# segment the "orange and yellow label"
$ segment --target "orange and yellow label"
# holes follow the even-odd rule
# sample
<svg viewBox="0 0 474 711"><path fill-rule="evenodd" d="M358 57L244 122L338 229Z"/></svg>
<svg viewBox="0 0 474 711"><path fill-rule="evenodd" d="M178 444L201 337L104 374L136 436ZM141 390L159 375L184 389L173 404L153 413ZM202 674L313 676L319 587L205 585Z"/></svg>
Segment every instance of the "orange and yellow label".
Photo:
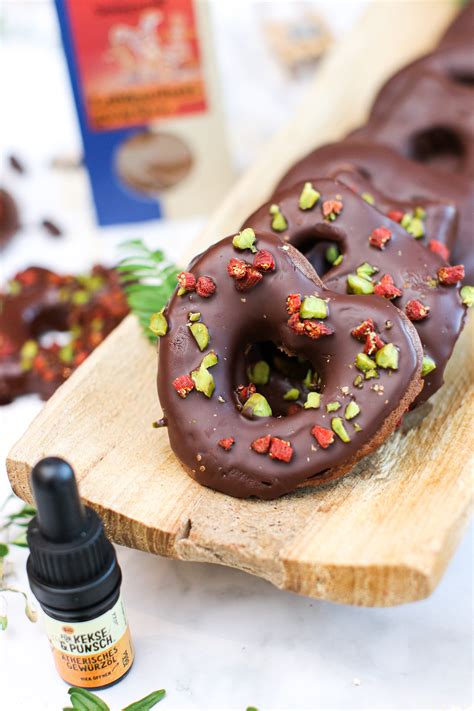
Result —
<svg viewBox="0 0 474 711"><path fill-rule="evenodd" d="M108 685L120 679L128 670L133 662L133 648L122 602L120 596L114 607L96 619L84 622L70 623L58 620L45 615L45 626L58 672L64 681L74 686L92 688Z"/></svg>

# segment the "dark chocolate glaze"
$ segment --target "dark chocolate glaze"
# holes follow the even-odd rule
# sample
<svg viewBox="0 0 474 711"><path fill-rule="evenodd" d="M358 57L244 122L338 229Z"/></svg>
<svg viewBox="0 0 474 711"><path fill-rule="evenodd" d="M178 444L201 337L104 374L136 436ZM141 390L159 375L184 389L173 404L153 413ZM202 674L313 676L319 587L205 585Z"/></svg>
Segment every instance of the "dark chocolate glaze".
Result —
<svg viewBox="0 0 474 711"><path fill-rule="evenodd" d="M10 193L4 189L0 187L0 248L4 246L14 235L18 230L20 226L17 206L15 201Z"/></svg>
<svg viewBox="0 0 474 711"><path fill-rule="evenodd" d="M257 236L257 247L272 252L276 263L276 271L266 274L258 285L245 292L238 291L226 268L230 258L253 259L249 251L241 252L233 247L231 237L222 240L194 260L189 268L195 276L209 275L218 286L213 296L205 300L192 292L180 297L175 292L165 312L169 330L160 340L159 350L158 393L168 425L171 447L193 478L211 488L241 498L255 496L264 499L273 499L306 484L320 484L342 475L359 459L380 444L393 430L401 414L415 397L420 388L421 347L415 329L404 315L390 303L378 298L341 295L325 289L306 259L298 252L275 236ZM321 409L301 410L292 416L249 419L239 412L235 391L239 384L248 384L245 360L242 356L246 344L271 341L287 352L308 359L321 376ZM363 344L351 336L351 330L367 318L372 318L384 338L399 348L400 368L392 373L381 371L379 380L366 380L361 390L352 385L357 372L353 361ZM286 298L289 293L317 294L328 301L329 316L324 322L335 330L334 334L315 340L297 334L289 328ZM198 367L204 355L212 348L220 360L211 370L216 386L211 399L193 389L184 400L172 387L172 381ZM359 404L362 413L353 420L344 422L352 441L344 443L337 437L328 449L320 449L311 433L314 424L330 428L332 416L344 416L345 405L353 399ZM267 434L290 441L294 451L291 462L285 463L255 452L249 447L252 441ZM209 346L202 354L187 327L189 311L199 311L210 332ZM219 439L234 437L236 441L228 452L218 445ZM338 400L343 406L337 413L326 413L326 404ZM363 428L359 433L354 430L354 421ZM389 331L384 330L387 320L393 324Z"/></svg>
<svg viewBox="0 0 474 711"><path fill-rule="evenodd" d="M62 276L41 267L32 267L17 274L12 282L15 288L0 294L0 404L6 404L22 394L36 393L46 400L68 378L73 371L121 320L128 312L127 302L120 287L117 271L96 266L91 273L96 285L88 288L83 279L67 275ZM42 345L39 339L49 331L67 331L74 329L69 358L65 359L64 354L56 344ZM25 359L21 352L22 348L27 341L37 345L36 358ZM87 303L76 303L74 295L88 293Z"/></svg>
<svg viewBox="0 0 474 711"><path fill-rule="evenodd" d="M297 248L313 263L313 248L320 241L329 240L338 244L344 257L340 265L329 269L323 277L324 283L329 289L342 294L347 293L347 275L356 273L357 267L366 262L379 269L373 278L377 280L387 273L391 275L397 287L402 290L402 296L392 302L403 311L408 301L415 299L431 309L429 316L423 320L414 323L423 346L425 354L433 358L437 366L425 379L425 385L415 402L416 406L425 401L442 386L445 367L464 324L466 309L461 302L458 286L428 286L436 278L438 269L447 264L444 260L421 244L396 223L384 216L346 186L338 182L325 179L313 180L313 187L321 193L321 198L311 210L300 210L298 202L304 183L300 183L278 195L278 205L288 224L288 229L280 235L288 242ZM271 217L269 213L270 201L248 218L244 224L261 233L271 233ZM321 209L322 201L337 198L343 201L343 211L333 223L323 219ZM383 251L369 244L369 236L373 230L384 225L393 235Z"/></svg>
<svg viewBox="0 0 474 711"><path fill-rule="evenodd" d="M470 2L461 10L442 37L440 43L441 47L447 44L462 42L471 42L471 49L474 38L474 2L470 0Z"/></svg>
<svg viewBox="0 0 474 711"><path fill-rule="evenodd" d="M471 88L457 84L442 76L423 70L412 70L409 79L403 81L403 91L394 97L379 96L375 103L378 107L376 115L372 116L367 124L350 135L351 138L374 141L391 147L406 157L446 172L464 174L474 178L474 92Z"/></svg>
<svg viewBox="0 0 474 711"><path fill-rule="evenodd" d="M303 180L310 180L321 175L333 175L334 171L351 167L359 171L378 189L399 200L413 200L430 199L447 201L455 204L458 210L459 220L457 239L451 254L451 263L456 264L461 263L465 265L466 283L474 283L474 257L472 225L474 224L474 181L459 175L449 175L402 157L388 147L367 142L352 140L323 146L313 151L296 163L279 182L275 194Z"/></svg>

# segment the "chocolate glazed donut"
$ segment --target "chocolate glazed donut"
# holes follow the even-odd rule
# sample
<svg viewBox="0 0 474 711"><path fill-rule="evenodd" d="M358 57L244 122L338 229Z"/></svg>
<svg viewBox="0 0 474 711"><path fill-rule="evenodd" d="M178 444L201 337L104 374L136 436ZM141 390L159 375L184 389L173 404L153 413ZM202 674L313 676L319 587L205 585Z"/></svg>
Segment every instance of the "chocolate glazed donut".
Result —
<svg viewBox="0 0 474 711"><path fill-rule="evenodd" d="M460 175L448 175L402 157L388 147L367 142L351 140L323 146L310 153L295 164L281 180L276 189L275 194L290 187L296 183L323 175L333 175L336 171L350 167L358 171L379 190L399 200L418 200L428 199L448 201L456 205L459 215L458 234L451 256L452 263L465 265L466 282L474 283L474 255L472 233L472 226L474 222L474 181Z"/></svg>
<svg viewBox="0 0 474 711"><path fill-rule="evenodd" d="M443 284L444 272L456 274L438 254L433 253L408 234L396 223L381 214L347 187L335 181L320 179L310 183L301 183L278 195L278 204L267 203L245 221L244 227L251 227L261 234L278 233L288 242L300 250L313 265L317 265L321 274L321 244L325 247L331 242L338 246L341 256L334 255L335 263L323 276L324 284L330 289L339 293L375 294L390 300L413 321L424 349L425 359L425 386L414 404L423 403L442 386L445 367L464 324L466 309L454 284ZM275 223L272 213L277 214L276 207L281 218L281 224ZM313 190L313 200L305 201L305 195L310 196Z"/></svg>
<svg viewBox="0 0 474 711"><path fill-rule="evenodd" d="M350 134L350 138L369 140L389 146L406 157L449 173L454 172L474 177L474 93L472 88L454 83L442 76L421 70L414 70L407 81L403 80L403 92L387 99L380 95L375 102L376 112L365 126Z"/></svg>
<svg viewBox="0 0 474 711"><path fill-rule="evenodd" d="M412 323L389 302L375 297L340 295L325 289L309 262L296 250L273 235L256 236L251 229L217 243L195 259L179 279L180 286L161 316L159 354L158 391L173 450L192 477L202 484L235 497L273 499L302 486L322 484L344 475L358 460L384 442L421 388L422 348ZM274 417L265 398L249 383L243 355L250 343L272 341L284 352L307 359L318 374L304 407L288 417ZM375 359L372 375L366 378L362 339L367 329L388 345Z"/></svg>

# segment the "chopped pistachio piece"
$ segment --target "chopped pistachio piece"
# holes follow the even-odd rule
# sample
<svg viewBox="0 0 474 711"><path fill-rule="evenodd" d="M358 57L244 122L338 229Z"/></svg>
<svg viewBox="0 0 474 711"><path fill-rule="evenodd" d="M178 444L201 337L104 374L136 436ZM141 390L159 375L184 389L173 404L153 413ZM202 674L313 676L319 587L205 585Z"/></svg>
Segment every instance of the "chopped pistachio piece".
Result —
<svg viewBox="0 0 474 711"><path fill-rule="evenodd" d="M26 340L23 344L20 351L20 355L22 359L33 359L37 354L39 349L38 344L35 340Z"/></svg>
<svg viewBox="0 0 474 711"><path fill-rule="evenodd" d="M210 372L201 364L201 367L197 370L191 372L191 377L195 385L197 391L202 392L206 397L210 398L213 393L215 388L215 384L214 379Z"/></svg>
<svg viewBox="0 0 474 711"><path fill-rule="evenodd" d="M360 370L364 372L369 371L376 368L376 362L369 357L369 356L364 353L357 353L355 360L356 367Z"/></svg>
<svg viewBox="0 0 474 711"><path fill-rule="evenodd" d="M63 363L67 364L72 362L74 357L74 350L72 342L67 344L60 349L58 354L60 359Z"/></svg>
<svg viewBox="0 0 474 711"><path fill-rule="evenodd" d="M150 319L149 326L150 331L156 336L159 337L166 335L168 328L168 324L165 316L164 315L163 310L153 314Z"/></svg>
<svg viewBox="0 0 474 711"><path fill-rule="evenodd" d="M296 388L292 388L286 392L283 396L284 401L296 401L300 395L300 391Z"/></svg>
<svg viewBox="0 0 474 711"><path fill-rule="evenodd" d="M199 321L201 317L201 313L199 312L189 312L188 317L189 321L191 322L195 322Z"/></svg>
<svg viewBox="0 0 474 711"><path fill-rule="evenodd" d="M251 228L246 228L240 232L233 237L232 243L234 247L243 250L249 249L253 252L257 251L255 244L256 238L254 230Z"/></svg>
<svg viewBox="0 0 474 711"><path fill-rule="evenodd" d="M15 280L10 280L8 283L8 290L11 295L17 295L21 293L22 287L21 283L19 281Z"/></svg>
<svg viewBox="0 0 474 711"><path fill-rule="evenodd" d="M217 355L214 351L210 351L203 359L200 367L206 369L212 367L218 363L218 357Z"/></svg>
<svg viewBox="0 0 474 711"><path fill-rule="evenodd" d="M371 265L367 262L362 263L356 270L358 276L371 282L371 276L379 271L377 267Z"/></svg>
<svg viewBox="0 0 474 711"><path fill-rule="evenodd" d="M377 378L379 378L379 375L377 370L376 369L372 369L365 372L365 379L367 380Z"/></svg>
<svg viewBox="0 0 474 711"><path fill-rule="evenodd" d="M344 255L340 254L335 260L334 259L333 266L337 266L341 264L343 260L344 256Z"/></svg>
<svg viewBox="0 0 474 711"><path fill-rule="evenodd" d="M313 373L311 369L308 369L308 370L304 379L303 382L304 385L309 388L314 384L313 381Z"/></svg>
<svg viewBox="0 0 474 711"><path fill-rule="evenodd" d="M347 277L347 281L348 293L351 293L361 295L368 295L374 293L374 286L372 282L355 274L349 274Z"/></svg>
<svg viewBox="0 0 474 711"><path fill-rule="evenodd" d="M415 209L414 213L416 218L418 218L422 220L425 220L426 218L426 211L423 207L419 206L418 205Z"/></svg>
<svg viewBox="0 0 474 711"><path fill-rule="evenodd" d="M463 303L469 308L474 304L474 287L466 285L461 288L460 293L461 298Z"/></svg>
<svg viewBox="0 0 474 711"><path fill-rule="evenodd" d="M90 297L89 293L85 290L81 289L73 293L72 298L72 300L71 298L73 304L78 306L83 305L88 303L90 299Z"/></svg>
<svg viewBox="0 0 474 711"><path fill-rule="evenodd" d="M257 362L252 366L248 370L248 374L250 381L256 385L264 385L268 383L270 375L270 366L266 361L262 360Z"/></svg>
<svg viewBox="0 0 474 711"><path fill-rule="evenodd" d="M429 356L424 355L426 356L423 356L422 367L421 375L424 377L436 369L436 364L434 360Z"/></svg>
<svg viewBox="0 0 474 711"><path fill-rule="evenodd" d="M316 190L314 188L311 182L306 182L300 195L299 202L299 208L302 210L307 210L312 208L316 204L320 197L320 193Z"/></svg>
<svg viewBox="0 0 474 711"><path fill-rule="evenodd" d="M338 247L335 245L331 245L326 249L325 254L325 258L330 264L334 265L337 259L341 256Z"/></svg>
<svg viewBox="0 0 474 711"><path fill-rule="evenodd" d="M268 417L272 415L272 410L266 398L259 393L253 393L246 401L242 409L242 413L247 416L264 417Z"/></svg>
<svg viewBox="0 0 474 711"><path fill-rule="evenodd" d="M365 192L361 194L362 199L368 203L369 204L374 205L375 203L375 199L372 194L368 193L369 192Z"/></svg>
<svg viewBox="0 0 474 711"><path fill-rule="evenodd" d="M350 401L347 405L345 409L345 419L350 420L357 416L360 412L360 408L358 404L354 401Z"/></svg>
<svg viewBox="0 0 474 711"><path fill-rule="evenodd" d="M187 289L183 287L179 287L177 293L178 296L182 296L188 293L188 291Z"/></svg>
<svg viewBox="0 0 474 711"><path fill-rule="evenodd" d="M326 408L327 412L334 412L339 410L342 404L337 401L335 401L333 402L327 403Z"/></svg>
<svg viewBox="0 0 474 711"><path fill-rule="evenodd" d="M198 346L201 351L205 350L209 344L210 339L209 332L207 326L203 323L196 322L198 323L191 323L190 330Z"/></svg>
<svg viewBox="0 0 474 711"><path fill-rule="evenodd" d="M335 433L342 441L346 443L350 442L350 438L345 428L342 420L339 416L331 419L331 425L332 429Z"/></svg>
<svg viewBox="0 0 474 711"><path fill-rule="evenodd" d="M272 204L269 211L272 218L271 226L274 231L281 232L287 229L288 224L284 216L281 212L279 206L276 204Z"/></svg>
<svg viewBox="0 0 474 711"><path fill-rule="evenodd" d="M375 359L378 366L382 368L387 369L398 370L398 362L399 356L398 351L395 345L391 343L388 343L378 350L375 355Z"/></svg>
<svg viewBox="0 0 474 711"><path fill-rule="evenodd" d="M363 386L363 379L361 375L357 375L354 380L353 383L355 387L360 388Z"/></svg>
<svg viewBox="0 0 474 711"><path fill-rule="evenodd" d="M359 423L355 422L353 425L355 431L358 432L362 431L362 428Z"/></svg>
<svg viewBox="0 0 474 711"><path fill-rule="evenodd" d="M312 393L308 393L306 401L304 404L304 409L319 409L321 402L321 397L320 393L314 392L310 392Z"/></svg>
<svg viewBox="0 0 474 711"><path fill-rule="evenodd" d="M327 303L321 298L314 296L309 296L304 298L300 308L300 315L302 319L311 318L325 319L328 315Z"/></svg>
<svg viewBox="0 0 474 711"><path fill-rule="evenodd" d="M417 216L414 216L410 213L405 213L400 223L403 228L416 239L423 237L425 233L425 227L423 222L421 218Z"/></svg>

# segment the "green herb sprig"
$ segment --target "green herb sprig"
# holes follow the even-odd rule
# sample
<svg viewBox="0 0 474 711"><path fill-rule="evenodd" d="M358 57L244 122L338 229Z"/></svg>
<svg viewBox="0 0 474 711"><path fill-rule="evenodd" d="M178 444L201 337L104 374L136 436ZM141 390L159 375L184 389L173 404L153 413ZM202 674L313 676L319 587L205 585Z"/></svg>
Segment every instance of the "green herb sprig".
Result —
<svg viewBox="0 0 474 711"><path fill-rule="evenodd" d="M68 691L72 706L63 708L63 711L70 711L74 710L81 711L110 711L109 706L95 694L85 689L71 687ZM166 691L163 689L151 693L139 700L123 708L122 711L149 711L166 696Z"/></svg>
<svg viewBox="0 0 474 711"><path fill-rule="evenodd" d="M151 250L140 240L132 240L121 245L122 249L128 251L129 255L122 260L117 267L126 296L131 310L137 317L146 335L151 341L155 341L156 337L149 329L150 317L164 307L177 284L176 277L180 270L176 265L169 261L162 250Z"/></svg>

